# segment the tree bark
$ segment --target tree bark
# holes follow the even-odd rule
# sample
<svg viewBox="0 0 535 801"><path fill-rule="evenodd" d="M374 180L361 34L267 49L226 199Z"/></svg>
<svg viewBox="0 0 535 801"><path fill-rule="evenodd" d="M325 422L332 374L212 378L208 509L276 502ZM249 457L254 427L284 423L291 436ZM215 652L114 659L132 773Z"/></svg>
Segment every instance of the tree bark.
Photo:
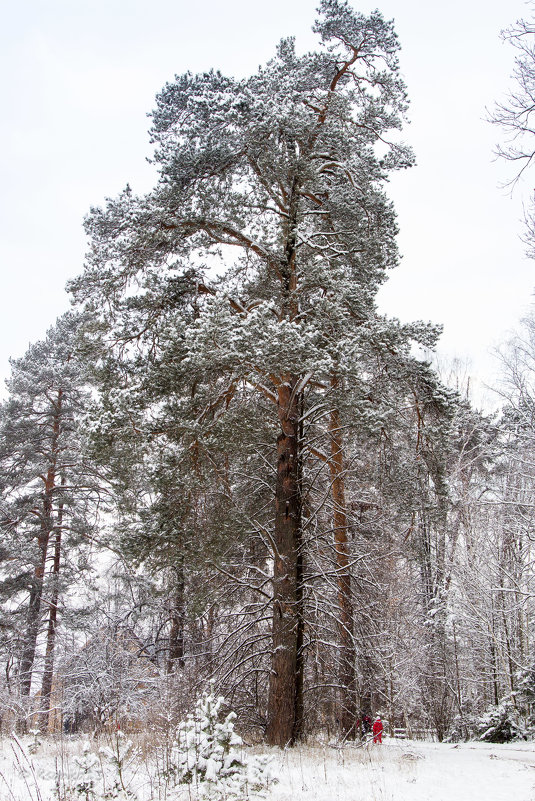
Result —
<svg viewBox="0 0 535 801"><path fill-rule="evenodd" d="M51 700L53 676L59 594L59 580L61 557L61 546L63 515L63 503L59 505L54 548L54 553L52 573L52 593L50 603L46 645L41 693L41 731L46 732L50 723ZM64 478L61 485L65 484Z"/></svg>
<svg viewBox="0 0 535 801"><path fill-rule="evenodd" d="M35 567L31 585L28 609L26 620L26 634L20 662L20 691L23 698L30 697L33 667L37 640L41 618L41 606L45 568L49 539L49 531L43 523L38 540L39 559Z"/></svg>
<svg viewBox="0 0 535 801"><path fill-rule="evenodd" d="M347 510L345 498L345 489L343 455L343 441L341 431L339 411L335 408L331 411L329 428L331 455L329 462L334 510L334 542L336 561L336 576L338 593L338 611L337 624L340 647L339 662L339 681L341 688L341 706L339 718L342 731L346 738L354 738L356 734L357 709L356 704L356 658L354 638L354 624L352 599ZM331 380L332 389L337 389L338 379L334 376Z"/></svg>
<svg viewBox="0 0 535 801"><path fill-rule="evenodd" d="M303 437L304 394L302 391L298 400L299 416L298 469L299 513L299 525L297 533L296 583L296 603L297 625L296 656L296 685L294 730L293 741L295 742L303 738L304 734L304 669L305 665L304 642L305 621L304 608L304 574L303 523L305 499L303 483L303 462L301 452Z"/></svg>
<svg viewBox="0 0 535 801"><path fill-rule="evenodd" d="M31 690L32 676L37 640L41 619L41 608L45 569L50 536L53 529L53 495L56 488L56 475L59 439L61 426L61 417L63 397L63 390L59 389L53 415L52 429L50 447L50 462L44 481L43 504L39 533L37 538L38 550L38 560L35 567L30 592L28 611L26 621L26 635L20 662L20 691L23 698L29 697Z"/></svg>
<svg viewBox="0 0 535 801"><path fill-rule="evenodd" d="M268 699L266 738L268 744L282 747L294 743L296 734L297 664L299 621L298 598L298 546L301 529L301 504L299 482L299 407L296 389L297 379L292 377L278 387L278 413L281 430L277 442L278 457L275 502L272 645L273 649Z"/></svg>

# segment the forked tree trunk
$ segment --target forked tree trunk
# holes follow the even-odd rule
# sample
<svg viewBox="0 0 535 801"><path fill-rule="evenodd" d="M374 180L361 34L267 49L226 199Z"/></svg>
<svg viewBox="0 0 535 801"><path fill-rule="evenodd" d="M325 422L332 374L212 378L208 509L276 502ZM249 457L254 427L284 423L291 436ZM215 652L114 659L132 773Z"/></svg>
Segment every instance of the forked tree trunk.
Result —
<svg viewBox="0 0 535 801"><path fill-rule="evenodd" d="M298 550L301 528L301 505L299 481L299 401L295 386L298 381L294 378L281 384L278 389L278 414L281 431L277 443L278 456L275 501L272 646L273 650L269 685L266 739L268 744L283 747L294 742L296 733L297 673L297 661L299 630L298 587Z"/></svg>
<svg viewBox="0 0 535 801"><path fill-rule="evenodd" d="M331 456L329 463L331 478L333 504L334 542L336 561L336 574L338 602L337 623L340 649L339 658L339 681L341 688L341 707L339 717L342 731L346 738L354 738L356 734L357 707L356 702L356 661L350 563L350 551L348 535L348 523L345 490L343 455L343 442L340 424L340 417L337 409L332 409L329 426ZM331 386L336 389L339 381L334 376L331 381Z"/></svg>

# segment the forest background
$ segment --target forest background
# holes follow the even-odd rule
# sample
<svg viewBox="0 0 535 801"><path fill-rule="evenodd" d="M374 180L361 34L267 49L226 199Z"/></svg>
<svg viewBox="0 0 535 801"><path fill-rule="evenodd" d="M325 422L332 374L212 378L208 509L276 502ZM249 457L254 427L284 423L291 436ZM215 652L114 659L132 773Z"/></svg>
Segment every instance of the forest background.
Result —
<svg viewBox="0 0 535 801"><path fill-rule="evenodd" d="M139 725L154 715L154 698L167 698L160 726L180 717L207 678L214 678L236 709L243 729L281 746L323 729L354 738L361 714L382 709L390 725L435 733L439 738L474 736L489 713L515 736L532 727L533 676L532 441L533 322L527 319L522 334L503 348L499 416L487 416L470 406L466 371L453 372L454 393L420 356L437 341L433 325L400 323L377 314L373 300L386 270L396 265L395 221L383 191L390 170L401 170L390 195L395 196L413 158L397 138L385 146L387 131L398 128L406 108L391 29L379 16L361 17L344 4L324 1L317 33L337 48L329 61L298 58L287 42L266 72L239 85L215 75L179 78L160 93L151 121L163 180L158 191L137 197L129 187L103 210L93 209L86 223L92 246L85 273L70 284L83 309L61 316L43 339L13 364L8 399L2 407L3 723L27 728L35 720L43 729ZM472 265L484 264L486 281L494 274L484 250L497 252L490 235L506 226L493 225L472 251L475 205L461 212L458 181L446 201L464 220L439 226L426 224L423 209L434 206L420 187L410 210L420 245L426 245L426 285L445 300L430 253L445 256L445 240ZM221 282L213 281L213 260L229 265L229 247L238 245L245 253ZM473 320L474 295L466 291L471 314L460 314L461 296L455 291L455 315ZM378 50L354 44L368 30ZM449 149L449 134L432 142L441 153Z"/></svg>

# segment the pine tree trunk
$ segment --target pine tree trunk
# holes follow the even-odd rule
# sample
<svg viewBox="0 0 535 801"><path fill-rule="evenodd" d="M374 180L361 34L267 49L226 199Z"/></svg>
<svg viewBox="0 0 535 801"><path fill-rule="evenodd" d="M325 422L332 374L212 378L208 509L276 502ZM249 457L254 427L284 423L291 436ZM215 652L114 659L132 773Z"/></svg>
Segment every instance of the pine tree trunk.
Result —
<svg viewBox="0 0 535 801"><path fill-rule="evenodd" d="M298 566L298 546L301 529L301 504L299 482L299 412L298 395L295 391L296 379L294 378L280 385L278 391L278 412L281 431L277 441L278 455L275 507L273 598L272 644L273 650L269 688L266 737L268 744L283 747L296 741L297 660L299 627L298 590L297 570Z"/></svg>
<svg viewBox="0 0 535 801"><path fill-rule="evenodd" d="M296 602L297 627L296 646L296 676L295 699L295 711L294 726L292 742L296 742L304 737L304 668L305 664L304 643L304 629L305 625L303 603L303 555L299 552L297 557L296 574L297 585ZM299 550L301 546L300 539L297 546Z"/></svg>
<svg viewBox="0 0 535 801"><path fill-rule="evenodd" d="M354 638L354 626L351 581L347 510L345 499L345 488L343 458L343 444L338 409L331 410L329 430L331 447L331 458L329 462L334 510L334 541L337 573L338 607L337 622L340 648L339 681L341 688L341 707L339 719L342 731L346 738L355 738L356 732L357 709L356 704L356 658ZM335 389L338 384L337 378L333 378L330 385Z"/></svg>
<svg viewBox="0 0 535 801"><path fill-rule="evenodd" d="M58 392L52 427L52 433L50 447L51 461L44 481L43 504L39 534L37 540L39 558L35 567L30 592L29 604L26 621L26 634L20 662L20 690L22 698L28 698L31 692L32 676L38 634L41 621L41 608L45 569L50 536L53 529L53 496L56 486L56 475L59 435L63 396L61 388Z"/></svg>
<svg viewBox="0 0 535 801"><path fill-rule="evenodd" d="M61 547L63 516L63 503L60 503L58 510L56 532L54 546L54 553L52 573L52 593L50 603L42 685L41 692L41 712L42 718L41 729L44 733L48 730L50 715L56 636L59 595L59 581L61 558ZM65 478L62 477L61 485L65 486Z"/></svg>
<svg viewBox="0 0 535 801"><path fill-rule="evenodd" d="M41 607L43 588L43 583L49 538L48 528L43 524L38 540L39 559L35 567L31 585L28 609L26 620L26 633L20 663L19 673L20 677L20 691L23 698L29 697L31 690L33 667L37 640L41 618Z"/></svg>
<svg viewBox="0 0 535 801"><path fill-rule="evenodd" d="M299 416L298 469L299 511L299 527L297 533L296 588L297 637L296 648L296 686L294 732L293 741L296 742L304 737L304 669L305 665L304 642L305 619L304 610L304 562L303 539L303 519L305 512L304 507L305 503L303 485L303 461L301 455L301 450L303 438L304 395L302 391L298 400Z"/></svg>
<svg viewBox="0 0 535 801"><path fill-rule="evenodd" d="M50 715L53 673L57 623L57 616L59 596L59 581L61 546L61 528L58 528L55 538L53 572L52 580L53 584L49 615L43 676L41 694L41 729L44 733L48 730Z"/></svg>

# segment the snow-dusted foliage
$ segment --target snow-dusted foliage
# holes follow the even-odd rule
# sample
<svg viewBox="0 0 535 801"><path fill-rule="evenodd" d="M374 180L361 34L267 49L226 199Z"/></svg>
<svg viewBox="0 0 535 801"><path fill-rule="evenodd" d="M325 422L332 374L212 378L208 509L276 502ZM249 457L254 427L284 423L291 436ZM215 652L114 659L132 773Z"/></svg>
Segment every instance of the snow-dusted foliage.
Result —
<svg viewBox="0 0 535 801"><path fill-rule="evenodd" d="M177 782L194 785L200 797L208 799L237 799L248 796L252 792L259 795L273 781L267 759L263 757L247 757L244 751L243 739L234 731L235 712L230 712L221 720L221 710L225 700L222 696L215 696L212 684L209 692L205 692L196 704L195 711L186 718L178 727L176 746L174 752Z"/></svg>
<svg viewBox="0 0 535 801"><path fill-rule="evenodd" d="M531 665L518 673L518 691L517 698L523 708L528 727L530 728L532 735L535 733L535 663L532 663Z"/></svg>
<svg viewBox="0 0 535 801"><path fill-rule="evenodd" d="M511 703L507 701L504 701L497 706L491 708L487 712L478 722L477 726L480 740L493 743L504 743L526 738L526 733L519 720L518 715Z"/></svg>
<svg viewBox="0 0 535 801"><path fill-rule="evenodd" d="M406 325L378 313L375 292L398 261L395 212L384 190L390 173L411 165L412 153L398 140L408 101L397 63L398 45L393 25L376 12L366 17L344 0L320 0L315 29L322 47L301 56L292 39L282 40L272 60L254 74L236 81L215 71L177 76L156 97L151 134L160 179L152 192L139 198L129 188L86 218L91 247L84 274L71 285L79 302L88 305L85 335L100 393L92 395L86 429L101 463L113 471L117 503L112 544L123 560L153 582L140 604L132 595L116 626L90 627L91 636L63 658L62 721L72 727L108 728L119 719L137 725L153 716L171 732L203 678L214 675L246 726L282 747L320 729L354 737L359 715L387 708L393 726L446 734L455 713L468 707L475 716L515 686L511 672L527 658L531 626L523 605L531 602L530 522L512 538L510 520L473 525L481 494L498 484L481 453L496 436L444 389L431 367L414 356L413 344L432 348L438 329L422 323ZM56 607L55 584L42 580L58 525L39 528L33 494L25 527L32 549L41 534L42 550L17 556L21 536L11 538L9 599L26 592L33 568L35 579L18 676L27 675L20 718L31 715L31 675L45 612ZM181 732L187 761L181 777L203 785L231 779L230 744L213 739L215 757L191 739L202 724L193 718ZM72 528L67 496L76 482L58 472L46 507ZM176 687L175 708L152 700L167 685ZM17 670L17 655L0 631L0 653ZM14 504L8 525L19 534L19 516ZM530 482L511 462L512 477ZM477 680L482 690L477 700L470 695ZM516 491L507 509L518 510ZM56 621L49 616L52 646Z"/></svg>
<svg viewBox="0 0 535 801"><path fill-rule="evenodd" d="M70 731L92 728L97 731L113 722L123 723L132 719L141 720L157 697L157 672L149 660L140 658L139 653L144 645L127 629L117 625L103 625L76 653L62 663L63 683L64 727Z"/></svg>
<svg viewBox="0 0 535 801"><path fill-rule="evenodd" d="M99 757L91 750L91 744L87 741L83 745L83 751L81 756L73 756L70 767L68 783L65 788L65 792L70 795L76 801L94 801L103 796L99 792L99 788L102 783L102 774Z"/></svg>
<svg viewBox="0 0 535 801"><path fill-rule="evenodd" d="M42 744L41 733L39 729L30 729L29 734L32 739L27 747L28 753L33 754L38 751Z"/></svg>
<svg viewBox="0 0 535 801"><path fill-rule="evenodd" d="M136 759L136 754L131 740L126 737L122 731L118 731L111 747L107 746L100 748L99 752L105 765L104 774L107 787L105 797L109 799L119 799L119 801L135 801L136 795L126 786L125 775Z"/></svg>

